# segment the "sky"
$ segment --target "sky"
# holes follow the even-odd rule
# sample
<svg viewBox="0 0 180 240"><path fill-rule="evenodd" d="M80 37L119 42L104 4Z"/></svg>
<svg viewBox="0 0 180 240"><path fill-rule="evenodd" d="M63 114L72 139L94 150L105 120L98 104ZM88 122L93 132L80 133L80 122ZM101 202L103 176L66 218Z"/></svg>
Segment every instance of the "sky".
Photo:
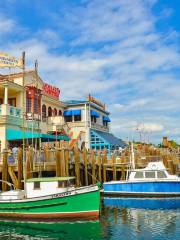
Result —
<svg viewBox="0 0 180 240"><path fill-rule="evenodd" d="M116 136L125 140L129 138L138 141L141 134L142 140L156 143L160 143L163 135L180 143L180 13L180 0L52 0L5 0L0 2L0 38L1 52L7 52L16 57L20 57L22 51L26 51L26 69L34 69L34 60L38 59L39 73L44 81L57 86L61 89L61 100L77 99L82 101L90 93L106 104L111 115L111 130Z"/></svg>

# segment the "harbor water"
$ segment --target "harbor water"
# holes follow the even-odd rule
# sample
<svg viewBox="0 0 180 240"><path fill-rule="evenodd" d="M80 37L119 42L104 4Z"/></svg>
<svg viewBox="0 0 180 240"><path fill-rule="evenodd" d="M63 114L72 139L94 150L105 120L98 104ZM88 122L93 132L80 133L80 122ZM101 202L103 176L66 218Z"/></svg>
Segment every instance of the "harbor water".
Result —
<svg viewBox="0 0 180 240"><path fill-rule="evenodd" d="M102 200L102 205L100 221L80 222L81 221L76 222L44 223L30 223L16 222L0 221L0 239L42 239L65 239L72 240L70 239L89 240L107 240L111 239L113 240L126 239L131 240L140 239L144 239L148 240L153 239L158 240L167 239L165 240L171 239L176 240L180 239L180 199L178 198L162 200L164 199L144 199L106 198Z"/></svg>

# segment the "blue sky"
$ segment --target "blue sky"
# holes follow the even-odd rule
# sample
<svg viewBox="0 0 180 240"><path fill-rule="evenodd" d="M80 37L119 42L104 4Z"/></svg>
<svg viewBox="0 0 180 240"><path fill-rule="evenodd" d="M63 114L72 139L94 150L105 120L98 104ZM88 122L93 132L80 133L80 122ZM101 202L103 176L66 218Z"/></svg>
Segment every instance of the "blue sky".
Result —
<svg viewBox="0 0 180 240"><path fill-rule="evenodd" d="M6 51L16 56L20 56L21 52L25 49L27 60L27 69L33 68L34 60L38 58L40 75L45 81L58 86L61 90L61 100L72 99L83 99L90 93L107 104L111 113L112 123L111 129L114 134L125 139L132 134L137 141L139 134L135 129L141 129L144 138L157 143L161 141L162 136L176 139L180 144L180 23L180 0L70 0L8 0L0 2L0 37L1 51Z"/></svg>

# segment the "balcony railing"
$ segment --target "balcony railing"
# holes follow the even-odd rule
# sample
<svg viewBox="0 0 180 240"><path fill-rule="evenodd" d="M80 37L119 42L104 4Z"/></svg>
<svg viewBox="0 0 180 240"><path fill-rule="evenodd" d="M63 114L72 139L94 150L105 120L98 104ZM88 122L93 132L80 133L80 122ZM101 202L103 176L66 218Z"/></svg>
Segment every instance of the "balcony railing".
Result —
<svg viewBox="0 0 180 240"><path fill-rule="evenodd" d="M0 106L0 115L3 116L9 116L18 117L18 118L22 117L22 110L19 108L4 104L3 104L1 105Z"/></svg>

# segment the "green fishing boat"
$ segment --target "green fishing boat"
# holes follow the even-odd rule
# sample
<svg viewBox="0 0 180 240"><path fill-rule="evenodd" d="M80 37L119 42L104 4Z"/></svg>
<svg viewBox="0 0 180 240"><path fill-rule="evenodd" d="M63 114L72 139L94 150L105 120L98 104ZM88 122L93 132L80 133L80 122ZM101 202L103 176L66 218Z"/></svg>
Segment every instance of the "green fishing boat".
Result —
<svg viewBox="0 0 180 240"><path fill-rule="evenodd" d="M59 221L67 219L69 220L76 219L91 220L95 220L99 218L100 198L100 191L98 186L94 185L83 187L76 188L72 186L71 181L75 178L71 177L54 177L50 178L35 178L26 180L25 185L25 190L13 190L1 193L0 196L0 219L5 219L39 221Z"/></svg>

